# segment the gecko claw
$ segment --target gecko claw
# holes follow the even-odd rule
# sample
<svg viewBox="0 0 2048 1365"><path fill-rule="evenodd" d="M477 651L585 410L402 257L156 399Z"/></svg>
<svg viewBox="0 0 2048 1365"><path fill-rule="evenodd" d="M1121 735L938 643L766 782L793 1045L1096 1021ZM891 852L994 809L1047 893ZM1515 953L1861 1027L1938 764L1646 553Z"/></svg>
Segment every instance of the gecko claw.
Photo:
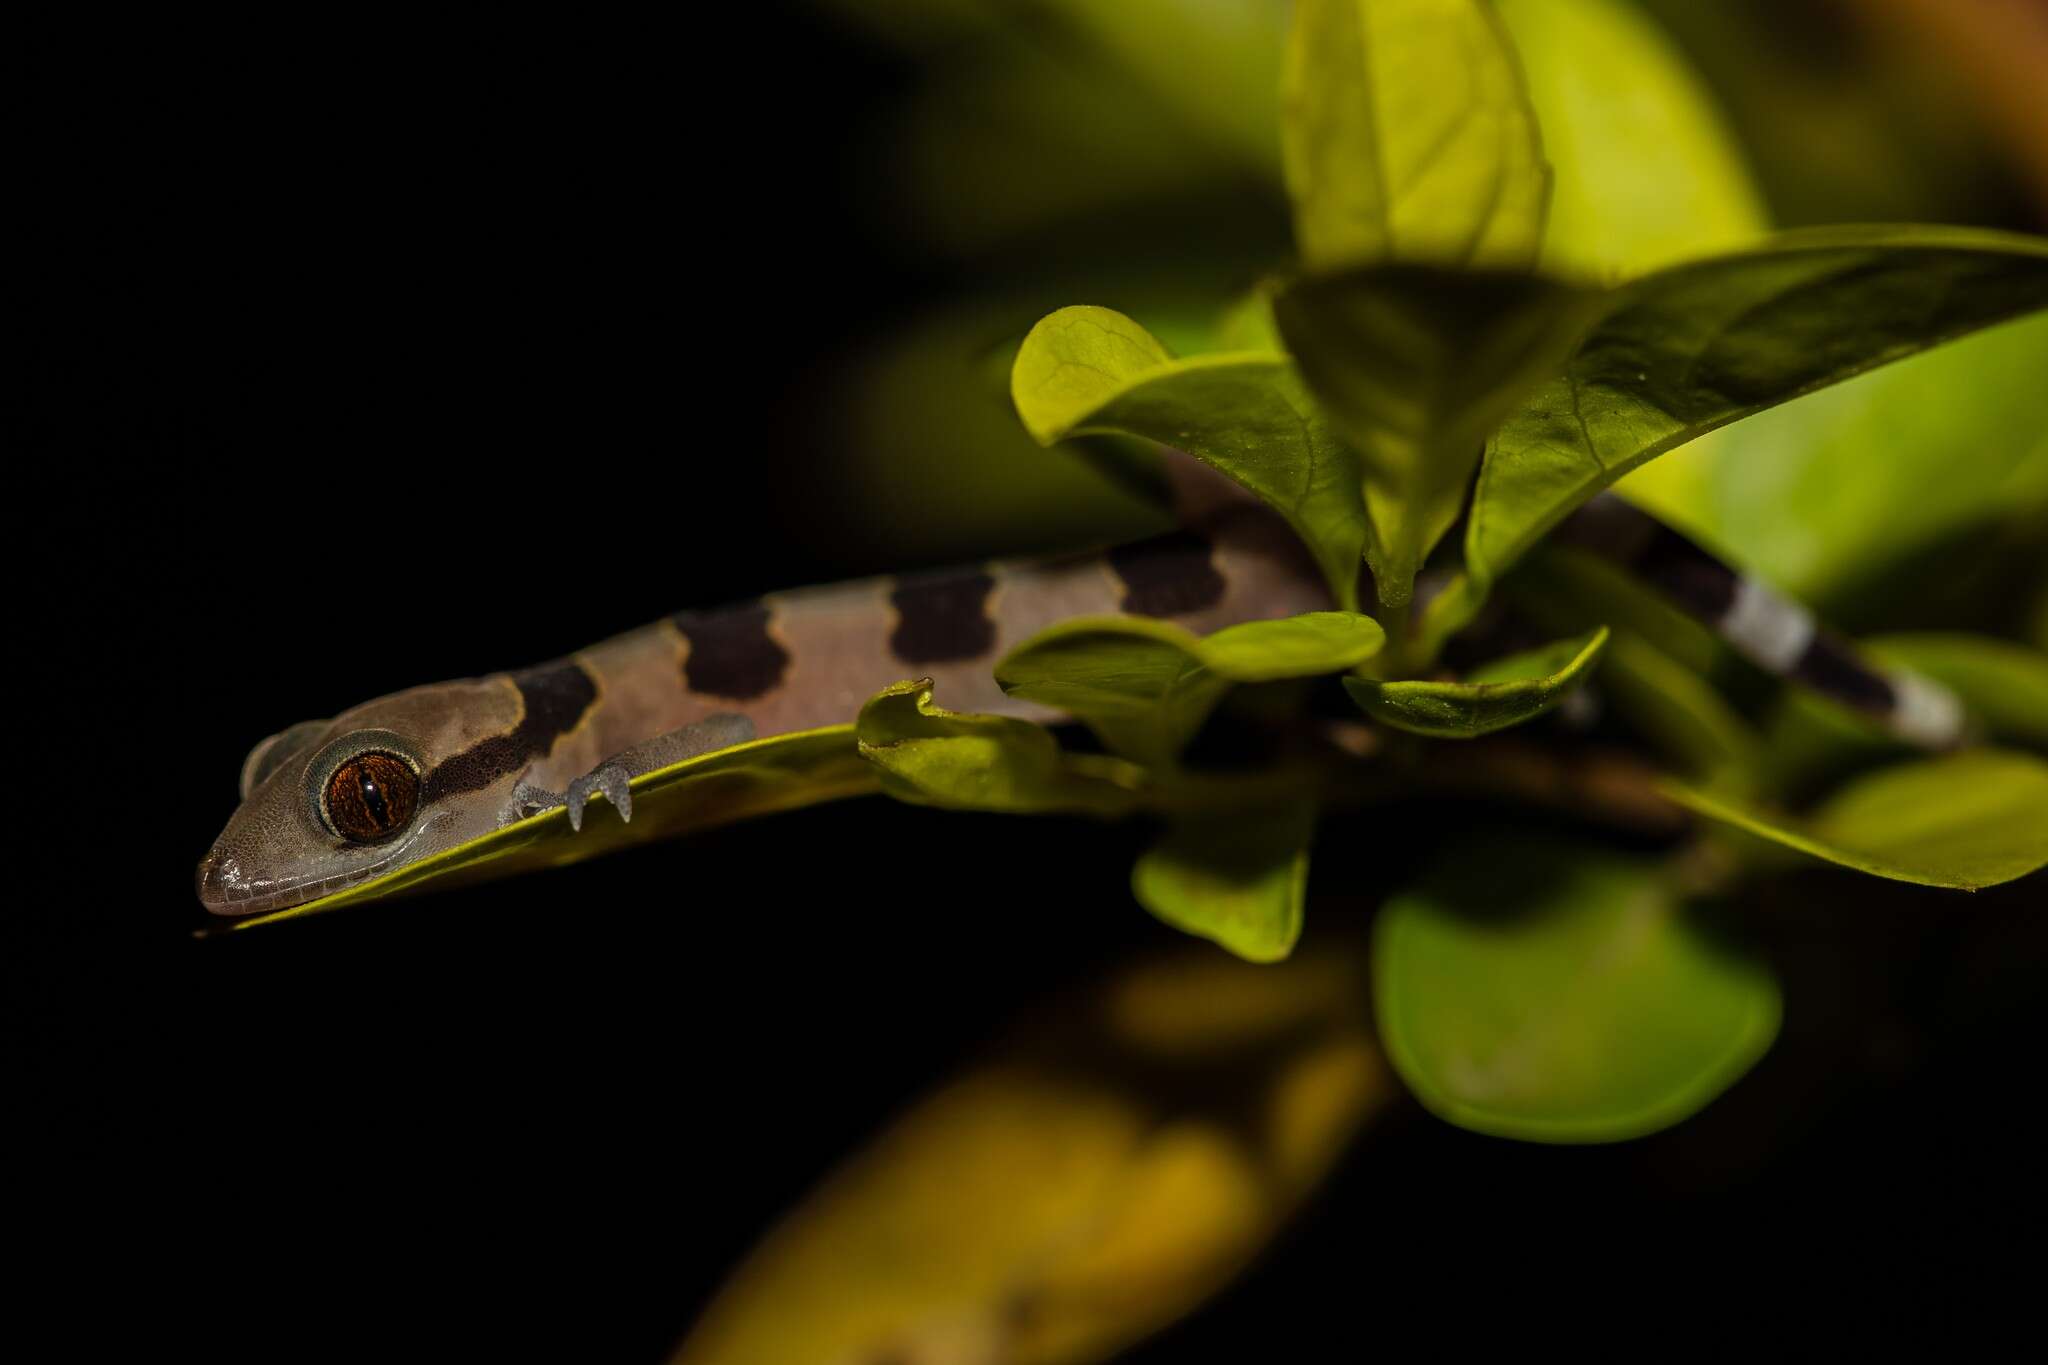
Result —
<svg viewBox="0 0 2048 1365"><path fill-rule="evenodd" d="M632 811L630 780L624 767L615 761L607 761L570 784L566 794L566 804L572 829L580 833L585 805L593 795L601 794L617 809L623 822L630 822Z"/></svg>

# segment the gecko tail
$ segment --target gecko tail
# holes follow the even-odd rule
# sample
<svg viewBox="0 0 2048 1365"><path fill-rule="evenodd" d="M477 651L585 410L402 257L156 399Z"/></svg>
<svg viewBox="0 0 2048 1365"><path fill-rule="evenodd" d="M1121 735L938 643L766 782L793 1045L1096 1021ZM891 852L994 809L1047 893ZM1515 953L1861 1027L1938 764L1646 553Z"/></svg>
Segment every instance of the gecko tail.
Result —
<svg viewBox="0 0 2048 1365"><path fill-rule="evenodd" d="M1797 683L1871 719L1898 740L1926 749L1946 749L1961 743L1966 731L1966 709L1950 689L1922 674L1876 663L1850 640L1826 627L1804 606L1753 575L1734 568L1692 540L1615 494L1603 491L1559 526L1555 541L1597 555L1628 571L1722 638L1738 654L1772 675Z"/></svg>

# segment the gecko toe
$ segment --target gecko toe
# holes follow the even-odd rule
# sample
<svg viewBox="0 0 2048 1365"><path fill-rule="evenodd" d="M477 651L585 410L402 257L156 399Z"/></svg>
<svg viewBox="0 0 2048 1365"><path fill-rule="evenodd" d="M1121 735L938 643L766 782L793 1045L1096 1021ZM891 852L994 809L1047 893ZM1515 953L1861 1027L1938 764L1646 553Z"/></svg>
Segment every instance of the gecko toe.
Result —
<svg viewBox="0 0 2048 1365"><path fill-rule="evenodd" d="M603 795L618 811L623 822L630 822L632 810L630 781L622 765L608 761L571 783L566 794L566 803L572 829L580 833L585 806L593 795Z"/></svg>

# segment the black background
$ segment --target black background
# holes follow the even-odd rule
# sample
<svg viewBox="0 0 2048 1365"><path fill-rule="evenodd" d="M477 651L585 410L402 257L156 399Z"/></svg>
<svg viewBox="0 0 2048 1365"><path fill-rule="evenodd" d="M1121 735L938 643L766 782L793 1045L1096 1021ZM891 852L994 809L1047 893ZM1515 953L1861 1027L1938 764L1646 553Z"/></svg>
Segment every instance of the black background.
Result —
<svg viewBox="0 0 2048 1365"><path fill-rule="evenodd" d="M28 1143L12 1168L40 1281L83 1292L61 1319L72 1358L105 1358L116 1342L295 1359L338 1344L364 1358L658 1360L766 1223L900 1107L998 1034L1017 1011L1169 937L1120 894L1137 831L931 814L871 801L789 815L559 873L199 944L189 871L229 812L242 751L271 730L416 682L541 661L674 609L897 564L842 562L811 548L826 508L805 491L807 389L882 322L961 283L898 250L853 209L864 146L852 132L908 78L892 60L805 14L764 6L694 15L681 31L321 29L120 30L36 57L13 213L34 229L18 263L31 361L12 508L29 639L15 649L16 797L11 1128ZM1455 1132L1406 1103L1353 1152L1325 1197L1249 1278L1137 1359L1262 1358L1276 1337L1579 1333L1648 1303L1686 1326L1739 1323L1825 1266L1870 1285L1970 1256L1992 1229L2032 1231L2038 1145L2028 1121L2045 1024L2037 889L1938 901L1874 883L1846 901L1830 873L1789 878L1756 913L1789 980L1785 1040L1724 1102L1676 1132L1614 1150L1529 1148ZM1428 815L1368 846L1326 835L1311 926L1355 926Z"/></svg>

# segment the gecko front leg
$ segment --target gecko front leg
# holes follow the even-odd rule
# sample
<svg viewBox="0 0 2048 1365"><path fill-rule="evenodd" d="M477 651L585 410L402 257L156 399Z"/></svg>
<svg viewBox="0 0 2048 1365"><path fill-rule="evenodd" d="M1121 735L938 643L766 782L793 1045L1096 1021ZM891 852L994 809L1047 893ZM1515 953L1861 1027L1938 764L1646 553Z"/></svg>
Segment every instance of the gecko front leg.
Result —
<svg viewBox="0 0 2048 1365"><path fill-rule="evenodd" d="M691 758L751 741L756 737L755 724L745 716L730 713L719 713L622 750L572 782L565 793L556 795L522 781L513 792L514 807L538 810L566 804L572 828L580 833L586 805L593 796L603 795L618 810L622 820L630 822L632 809L630 782L639 776Z"/></svg>

